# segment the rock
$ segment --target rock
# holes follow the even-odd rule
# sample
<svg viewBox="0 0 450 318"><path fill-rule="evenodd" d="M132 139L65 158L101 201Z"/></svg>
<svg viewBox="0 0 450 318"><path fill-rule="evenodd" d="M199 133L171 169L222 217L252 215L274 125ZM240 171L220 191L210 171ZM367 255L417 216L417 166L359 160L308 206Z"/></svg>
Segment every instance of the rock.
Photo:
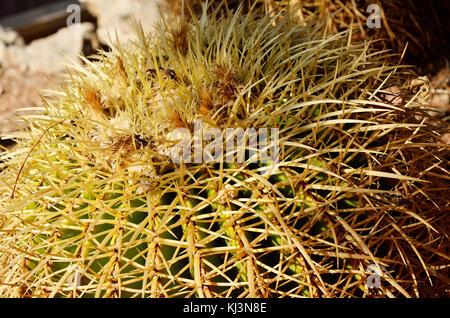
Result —
<svg viewBox="0 0 450 318"><path fill-rule="evenodd" d="M5 28L0 25L0 65L4 64L7 47L13 46L24 46L24 41L20 36L18 33L13 30Z"/></svg>
<svg viewBox="0 0 450 318"><path fill-rule="evenodd" d="M23 127L25 123L17 120L17 116L22 116L30 112L17 111L22 108L27 108L41 104L41 98L39 94L40 90L51 88L50 78L53 83L60 82L65 71L68 63L80 61L78 57L83 50L85 39L89 39L94 32L94 25L90 23L83 23L78 25L61 29L56 33L47 37L33 41L29 45L25 45L22 39L13 31L0 29L0 135L11 132Z"/></svg>
<svg viewBox="0 0 450 318"><path fill-rule="evenodd" d="M83 23L78 25L61 29L56 33L45 38L39 39L32 42L27 46L12 46L6 47L6 57L10 64L20 68L21 71L26 71L30 73L37 73L39 72L47 74L63 72L66 68L65 64L78 60L79 55L83 49L84 40L89 37L94 31L94 25L90 23Z"/></svg>
<svg viewBox="0 0 450 318"><path fill-rule="evenodd" d="M24 45L24 41L18 33L12 29L6 28L0 25L0 44L3 44L4 46L19 45Z"/></svg>
<svg viewBox="0 0 450 318"><path fill-rule="evenodd" d="M165 8L162 4L163 0L81 0L86 6L90 13L98 18L98 26L97 35L101 43L106 44L111 40L116 41L116 32L119 39L122 43L136 38L130 23L134 18L141 23L145 32L148 33L154 30L154 25L161 17L160 12L164 12Z"/></svg>
<svg viewBox="0 0 450 318"><path fill-rule="evenodd" d="M53 86L49 81L49 76L53 83L57 83L63 80L56 75L48 75L40 73L28 74L30 73L25 73L13 67L8 67L0 77L0 87L2 87L3 92L0 96L0 136L5 133L16 131L19 127L23 127L26 123L18 121L17 117L31 113L17 110L40 105L42 101L39 92L44 89L49 89Z"/></svg>

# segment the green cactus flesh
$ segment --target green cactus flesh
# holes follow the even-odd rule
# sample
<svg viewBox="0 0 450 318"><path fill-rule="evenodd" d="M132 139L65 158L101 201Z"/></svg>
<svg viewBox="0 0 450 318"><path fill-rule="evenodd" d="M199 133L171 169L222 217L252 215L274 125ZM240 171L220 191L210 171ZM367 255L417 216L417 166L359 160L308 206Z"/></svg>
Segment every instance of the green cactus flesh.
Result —
<svg viewBox="0 0 450 318"><path fill-rule="evenodd" d="M304 27L294 23L289 16L257 19L239 12L225 16L205 13L200 18L173 28L162 24L157 35L146 35L137 27L138 41L126 45L112 44L111 52L103 52L94 63L85 59L86 67L74 66L64 86L46 96L38 114L24 117L30 128L17 134L18 146L5 155L0 178L0 250L0 295L19 297L344 297L367 295L367 268L371 263L386 269L379 292L385 295L420 296L422 285L438 281L439 273L430 269L442 262L442 253L431 257L435 247L448 242L441 230L437 214L444 204L436 199L429 181L443 175L438 157L441 149L437 142L420 143L420 137L435 138L411 116L421 108L412 98L407 109L383 103L376 95L387 83L400 85L405 77L399 65L384 65L385 52L373 52L367 43L352 43L350 31L326 36L321 20ZM194 120L201 120L206 128L279 128L279 162L253 162L173 163L166 152L174 145L169 133L177 128L193 129ZM417 174L409 162L435 160L433 168ZM387 195L405 198L402 203L392 204ZM259 173L267 167L275 167L269 174ZM17 189L12 190L17 176Z"/></svg>

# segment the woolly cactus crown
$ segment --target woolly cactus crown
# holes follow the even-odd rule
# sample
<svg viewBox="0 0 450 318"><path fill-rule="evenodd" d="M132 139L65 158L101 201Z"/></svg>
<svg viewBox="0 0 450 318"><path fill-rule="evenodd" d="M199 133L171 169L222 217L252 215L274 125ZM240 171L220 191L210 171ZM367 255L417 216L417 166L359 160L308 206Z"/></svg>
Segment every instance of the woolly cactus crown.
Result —
<svg viewBox="0 0 450 318"><path fill-rule="evenodd" d="M25 117L30 129L17 134L18 146L1 158L5 161L1 175L0 295L66 297L201 297L360 296L367 292L368 266L375 266L385 282L376 291L385 295L419 296L428 293L426 286L440 287L442 275L438 268L447 257L437 249L448 244L441 214L448 204L439 199L438 192L449 188L441 177L446 172L441 155L444 150L437 133L418 122L421 106L417 101L421 92L405 85L401 66L384 65L385 52L373 52L368 43L350 43L351 31L328 35L319 20L301 27L288 16L256 19L251 14L206 14L199 18L173 26L162 24L157 34L147 35L137 28L138 41L125 45L113 44L111 52L102 52L95 63L85 59L86 67L73 67L67 84L47 97L39 114ZM168 151L177 143L177 127L193 132L195 120L200 120L205 128L278 128L280 157L269 175L259 173L268 165L260 162L173 163ZM402 86L402 102L394 105L384 98L390 85Z"/></svg>

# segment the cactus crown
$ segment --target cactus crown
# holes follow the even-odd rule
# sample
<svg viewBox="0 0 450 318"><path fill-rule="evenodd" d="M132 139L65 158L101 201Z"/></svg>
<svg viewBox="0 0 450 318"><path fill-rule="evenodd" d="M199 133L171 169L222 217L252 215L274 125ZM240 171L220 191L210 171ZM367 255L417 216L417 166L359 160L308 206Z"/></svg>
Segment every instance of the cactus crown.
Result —
<svg viewBox="0 0 450 318"><path fill-rule="evenodd" d="M389 85L397 85L408 91L400 65L385 65L386 52L372 52L369 43L350 43L351 31L328 35L319 20L302 27L288 16L256 18L250 13L208 14L206 8L202 17L173 26L162 22L156 34L147 35L137 26L137 41L127 44L111 43L111 52L102 52L94 63L86 59L83 67L74 66L64 87L48 93L38 114L24 117L30 127L14 137L20 142L14 150L2 156L5 161L0 178L1 233L0 238L0 295L18 296L103 297L356 296L364 294L368 265L388 269L382 274L387 284L380 289L387 295L418 295L418 288L428 280L435 282L438 275L430 269L442 260L432 251L448 239L441 235L439 210L444 205L434 193L442 187L438 175L444 174L437 135L414 119L421 106L414 95L401 105L392 105L379 97ZM172 163L168 152L178 140L171 132L181 127L193 133L195 120L201 120L205 128L278 128L280 157L270 174L259 173L266 166L260 162ZM9 196L18 172L28 153L13 199ZM416 170L422 164L429 169Z"/></svg>

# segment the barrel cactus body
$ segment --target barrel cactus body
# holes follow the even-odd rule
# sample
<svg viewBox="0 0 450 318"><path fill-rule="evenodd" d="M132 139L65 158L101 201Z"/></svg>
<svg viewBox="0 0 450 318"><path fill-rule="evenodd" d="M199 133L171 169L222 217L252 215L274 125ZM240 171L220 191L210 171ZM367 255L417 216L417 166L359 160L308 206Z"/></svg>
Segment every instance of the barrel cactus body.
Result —
<svg viewBox="0 0 450 318"><path fill-rule="evenodd" d="M14 297L292 297L429 296L441 289L446 276L442 266L448 258L444 214L449 204L438 195L449 188L445 178L444 145L439 142L439 134L421 123L420 90L407 84L401 67L384 64L386 52L373 52L368 43L351 43L351 33L325 34L322 21L313 21L307 26L296 24L289 16L255 19L251 13L207 14L206 9L202 17L173 26L164 24L156 35L145 35L137 26L138 41L125 45L113 44L111 52L103 52L96 62L86 61L86 67L74 67L62 89L49 93L38 113L24 118L30 127L16 136L18 147L4 155L0 179L0 295ZM227 142L227 129L248 132L242 137L247 146L230 153L213 141ZM254 153L250 147L251 131L267 133L267 147ZM392 84L402 88L403 97L389 98ZM181 139L192 152L179 156ZM367 284L375 273L382 283Z"/></svg>

